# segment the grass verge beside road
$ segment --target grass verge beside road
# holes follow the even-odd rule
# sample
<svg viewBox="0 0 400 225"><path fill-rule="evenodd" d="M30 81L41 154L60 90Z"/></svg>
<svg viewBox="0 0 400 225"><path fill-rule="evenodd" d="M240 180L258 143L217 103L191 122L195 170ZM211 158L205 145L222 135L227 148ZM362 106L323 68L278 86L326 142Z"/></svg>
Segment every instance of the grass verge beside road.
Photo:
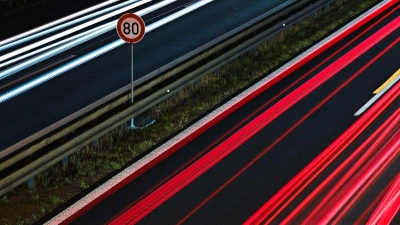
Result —
<svg viewBox="0 0 400 225"><path fill-rule="evenodd" d="M152 149L177 132L183 129L190 123L203 115L211 109L227 100L239 91L265 76L284 62L295 56L333 31L343 25L350 19L366 10L379 0L353 0L351 1L337 1L329 8L307 18L301 23L290 28L264 43L257 48L256 53L245 55L221 68L219 74L210 74L204 77L199 83L179 92L178 94L153 108L149 112L157 122L145 129L132 131L121 129L117 129L100 138L97 146L87 146L69 157L68 166L64 166L60 163L47 170L35 177L35 189L28 189L25 184L0 197L0 224L28 224L36 221L54 209L86 189L112 172L115 172L141 154Z"/></svg>

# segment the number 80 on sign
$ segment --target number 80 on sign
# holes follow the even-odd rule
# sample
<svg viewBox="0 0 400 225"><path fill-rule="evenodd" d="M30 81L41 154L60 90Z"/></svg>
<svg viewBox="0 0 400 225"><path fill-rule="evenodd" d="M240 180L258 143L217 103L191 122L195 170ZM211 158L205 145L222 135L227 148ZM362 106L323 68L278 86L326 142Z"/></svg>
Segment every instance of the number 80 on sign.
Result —
<svg viewBox="0 0 400 225"><path fill-rule="evenodd" d="M139 42L144 36L145 32L145 24L141 17L135 14L129 13L128 13L121 16L117 23L117 32L121 39L131 44Z"/></svg>

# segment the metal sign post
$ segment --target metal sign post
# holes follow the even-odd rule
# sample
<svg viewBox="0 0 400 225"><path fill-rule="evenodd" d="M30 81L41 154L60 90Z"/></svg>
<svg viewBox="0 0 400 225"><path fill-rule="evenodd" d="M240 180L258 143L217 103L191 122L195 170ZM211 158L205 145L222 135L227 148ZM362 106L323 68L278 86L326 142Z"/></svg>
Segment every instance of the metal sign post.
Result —
<svg viewBox="0 0 400 225"><path fill-rule="evenodd" d="M137 43L138 42L144 37L145 31L145 26L144 22L141 17L135 14L131 13L128 13L121 16L117 23L117 32L121 39L128 43L130 43L131 47L131 102L133 105L134 101L134 83L133 62L133 43ZM134 120L133 116L131 119L131 123L130 127L131 129L135 129Z"/></svg>
<svg viewBox="0 0 400 225"><path fill-rule="evenodd" d="M133 44L131 44L131 102L132 106L134 102L134 81L133 64ZM131 123L130 128L135 128L134 121L134 117L131 118Z"/></svg>

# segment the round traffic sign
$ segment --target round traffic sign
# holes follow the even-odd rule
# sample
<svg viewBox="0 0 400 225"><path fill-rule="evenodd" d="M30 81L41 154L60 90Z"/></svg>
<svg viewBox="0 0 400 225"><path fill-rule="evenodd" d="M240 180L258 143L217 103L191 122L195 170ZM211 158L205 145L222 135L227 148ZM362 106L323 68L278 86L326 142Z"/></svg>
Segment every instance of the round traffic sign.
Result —
<svg viewBox="0 0 400 225"><path fill-rule="evenodd" d="M141 17L135 14L131 13L128 13L121 16L117 23L117 32L121 39L123 39L125 42L132 43L130 44L139 42L144 36L145 34L145 24Z"/></svg>

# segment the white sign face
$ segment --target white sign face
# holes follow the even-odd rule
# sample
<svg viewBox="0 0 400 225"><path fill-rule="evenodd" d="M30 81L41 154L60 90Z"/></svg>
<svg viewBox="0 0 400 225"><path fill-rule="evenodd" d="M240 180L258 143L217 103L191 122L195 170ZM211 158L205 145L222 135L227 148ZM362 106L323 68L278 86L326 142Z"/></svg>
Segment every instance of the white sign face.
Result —
<svg viewBox="0 0 400 225"><path fill-rule="evenodd" d="M143 20L138 16L134 14L125 14L118 20L117 27L117 32L121 39L122 39L126 42L131 43L135 43L140 41L143 37L145 33L145 25Z"/></svg>

